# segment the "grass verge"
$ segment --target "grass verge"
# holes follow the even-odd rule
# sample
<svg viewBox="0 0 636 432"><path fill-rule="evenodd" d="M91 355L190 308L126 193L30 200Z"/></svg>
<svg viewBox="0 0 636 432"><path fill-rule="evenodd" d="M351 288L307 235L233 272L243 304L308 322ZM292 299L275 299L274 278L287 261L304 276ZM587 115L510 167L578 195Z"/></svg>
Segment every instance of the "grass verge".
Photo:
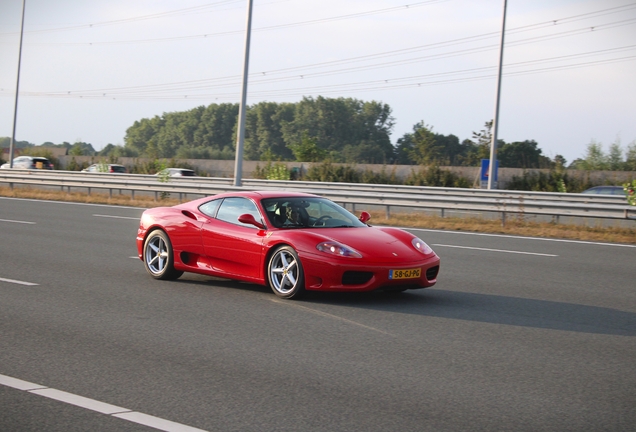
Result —
<svg viewBox="0 0 636 432"><path fill-rule="evenodd" d="M465 218L429 216L418 213L398 213L391 215L389 220L382 211L372 212L372 223L378 225L386 225L444 230L489 233L536 237L553 238L616 243L636 244L636 220L633 228L608 227L565 224L541 223L530 222L513 218L508 219L504 227L499 220L490 220L478 218ZM99 204L120 205L145 208L161 206L169 206L179 204L177 199L168 198L156 201L150 196L136 196L133 201L129 195L114 195L110 197L106 194L93 193L91 194L75 192L71 193L25 188L16 188L0 187L0 196L9 197L74 202Z"/></svg>

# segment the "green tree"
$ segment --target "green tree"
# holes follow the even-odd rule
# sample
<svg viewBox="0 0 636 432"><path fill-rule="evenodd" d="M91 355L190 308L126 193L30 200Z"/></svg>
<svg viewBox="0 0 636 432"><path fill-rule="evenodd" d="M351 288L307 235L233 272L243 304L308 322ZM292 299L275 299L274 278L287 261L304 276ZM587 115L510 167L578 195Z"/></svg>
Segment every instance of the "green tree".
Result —
<svg viewBox="0 0 636 432"><path fill-rule="evenodd" d="M420 165L439 164L443 151L442 147L436 139L436 135L432 131L432 127L428 126L423 121L414 126L414 130L412 138L413 145L410 154L410 158Z"/></svg>
<svg viewBox="0 0 636 432"><path fill-rule="evenodd" d="M586 154L581 163L579 168L586 170L606 170L609 166L608 162L607 157L602 148L602 144L592 140L588 145L586 150Z"/></svg>
<svg viewBox="0 0 636 432"><path fill-rule="evenodd" d="M485 122L484 127L480 132L473 132L473 141L477 147L476 158L477 165L481 159L488 159L490 156L490 149L492 142L492 129L494 121L490 119L490 121ZM497 141L498 147L500 141Z"/></svg>
<svg viewBox="0 0 636 432"><path fill-rule="evenodd" d="M78 141L73 144L74 145L69 145L69 143L64 143L60 146L66 147L69 155L78 156L92 156L96 154L96 152L92 145L89 143Z"/></svg>
<svg viewBox="0 0 636 432"><path fill-rule="evenodd" d="M636 171L636 139L627 146L625 153L626 154L625 169L632 171Z"/></svg>
<svg viewBox="0 0 636 432"><path fill-rule="evenodd" d="M497 159L500 161L501 167L514 168L548 168L552 165L552 161L547 157L542 155L542 151L534 140L528 140L521 142L503 143L498 150Z"/></svg>
<svg viewBox="0 0 636 432"><path fill-rule="evenodd" d="M607 161L608 169L613 171L624 170L623 151L620 142L619 137L617 140L609 146L609 151L607 157Z"/></svg>
<svg viewBox="0 0 636 432"><path fill-rule="evenodd" d="M279 104L272 102L262 102L249 108L246 114L246 123L244 147L245 151L245 158L249 160L262 160L266 154L281 160L290 160L294 158L293 151L286 145L281 128L283 122L288 122L293 120L294 110L294 105L290 103Z"/></svg>
<svg viewBox="0 0 636 432"><path fill-rule="evenodd" d="M308 162L319 162L324 160L327 152L319 147L315 139L309 137L307 130L302 135L300 142L295 144L291 144L290 147L297 161Z"/></svg>
<svg viewBox="0 0 636 432"><path fill-rule="evenodd" d="M558 154L554 157L553 162L555 166L556 167L562 169L567 165L567 161L563 155Z"/></svg>
<svg viewBox="0 0 636 432"><path fill-rule="evenodd" d="M363 143L376 145L381 150L381 154L373 154L374 162L381 160L390 161L393 156L393 147L390 141L390 132L393 126L390 106L376 102L363 102L356 99L346 98L330 99L319 96L315 99L306 96L294 106L293 121L282 121L281 127L283 138L288 146L301 142L303 133L307 133L316 143L319 148L324 150L337 161L344 161L343 149L348 145L357 146ZM368 160L358 160L359 164Z"/></svg>
<svg viewBox="0 0 636 432"><path fill-rule="evenodd" d="M126 134L124 138L125 147L132 149L141 155L145 155L149 140L152 140L157 135L165 123L164 119L158 116L156 116L151 119L143 119L134 122L134 124L126 130Z"/></svg>
<svg viewBox="0 0 636 432"><path fill-rule="evenodd" d="M14 148L23 148L34 147L35 145L27 141L21 141L15 140L14 143ZM1 138L0 139L0 148L9 148L10 146L11 138L9 137L3 137Z"/></svg>
<svg viewBox="0 0 636 432"><path fill-rule="evenodd" d="M414 150L413 133L405 133L402 137L397 140L396 146L394 150L394 157L395 163L402 165L412 165L416 164L415 160L411 158L412 153Z"/></svg>

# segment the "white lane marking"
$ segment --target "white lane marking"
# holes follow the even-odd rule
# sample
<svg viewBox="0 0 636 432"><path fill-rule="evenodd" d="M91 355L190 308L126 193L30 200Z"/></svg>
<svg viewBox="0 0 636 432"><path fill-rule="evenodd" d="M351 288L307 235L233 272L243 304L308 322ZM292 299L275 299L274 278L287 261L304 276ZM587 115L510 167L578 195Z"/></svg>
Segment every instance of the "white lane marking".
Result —
<svg viewBox="0 0 636 432"><path fill-rule="evenodd" d="M190 432L203 431L199 429L156 417L138 412L131 411L118 414L113 414L113 417L121 418L128 421L147 426L163 431L178 432Z"/></svg>
<svg viewBox="0 0 636 432"><path fill-rule="evenodd" d="M39 389L48 388L47 387L25 381L15 378L3 375L0 375L0 384L20 390L27 391Z"/></svg>
<svg viewBox="0 0 636 432"><path fill-rule="evenodd" d="M126 412L130 412L131 410L92 399L55 389L51 388L44 388L42 389L30 390L29 393L37 394L45 397L76 406L108 415Z"/></svg>
<svg viewBox="0 0 636 432"><path fill-rule="evenodd" d="M0 219L0 222L16 223L23 224L37 224L34 222L26 221L22 221L10 220Z"/></svg>
<svg viewBox="0 0 636 432"><path fill-rule="evenodd" d="M1 283L2 282L5 282L22 285L31 286L36 286L40 284L28 282L10 279L2 278L0 278Z"/></svg>
<svg viewBox="0 0 636 432"><path fill-rule="evenodd" d="M93 214L94 217L110 218L123 219L139 220L141 218L137 217L127 217L121 216L109 215Z"/></svg>
<svg viewBox="0 0 636 432"><path fill-rule="evenodd" d="M82 206L106 207L109 208L119 208L141 210L145 210L148 208L144 207L124 206L104 204L88 203L82 203L66 201L45 200L39 199L18 198L8 197L0 197L0 200L4 199L9 200L36 202L40 203L45 202L51 204L75 205Z"/></svg>
<svg viewBox="0 0 636 432"><path fill-rule="evenodd" d="M533 240L557 242L583 244L607 246L611 246L632 248L636 248L636 245L616 243L606 243L586 241L578 240L558 239L538 237L517 236L500 234L476 233L461 231L457 231L439 230L419 228L399 227L395 227L401 229L415 231L421 231L437 233L459 234L464 235L468 235L492 237L511 238L518 239Z"/></svg>
<svg viewBox="0 0 636 432"><path fill-rule="evenodd" d="M318 315L334 319L354 325L370 330L378 332L387 335L395 337L395 335L381 330L376 328L365 325L342 317L328 313L304 306L288 301L283 301L276 299L269 299L273 302L279 304L293 307L302 309Z"/></svg>
<svg viewBox="0 0 636 432"><path fill-rule="evenodd" d="M86 409L108 415L139 424L167 432L207 432L203 430L185 425L135 411L59 390L0 374L0 384L5 386L35 394Z"/></svg>
<svg viewBox="0 0 636 432"><path fill-rule="evenodd" d="M471 247L454 245L436 244L432 244L432 246L455 248L465 249L478 250L494 252L510 253L515 254L519 254L532 255L552 257L556 257L559 255L540 253L527 252L521 251L505 250L485 248L475 247Z"/></svg>

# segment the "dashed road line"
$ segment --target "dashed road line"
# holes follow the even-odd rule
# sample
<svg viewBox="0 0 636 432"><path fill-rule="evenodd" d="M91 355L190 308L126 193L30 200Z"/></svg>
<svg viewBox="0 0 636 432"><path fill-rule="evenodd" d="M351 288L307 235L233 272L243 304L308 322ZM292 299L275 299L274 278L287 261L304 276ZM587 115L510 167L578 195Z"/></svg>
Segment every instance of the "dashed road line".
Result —
<svg viewBox="0 0 636 432"><path fill-rule="evenodd" d="M636 244L610 243L599 242L580 240L563 239L540 237L536 237L522 236L503 234L481 233L461 231L438 230L434 229L403 227L397 227L409 231L420 231L427 232L460 235L492 237L516 239L540 241L551 242L570 243L603 246L608 246L632 248L636 248Z"/></svg>
<svg viewBox="0 0 636 432"><path fill-rule="evenodd" d="M36 286L40 284L29 282L16 280L3 278L0 278L0 282L4 282L22 285L31 286Z"/></svg>
<svg viewBox="0 0 636 432"><path fill-rule="evenodd" d="M521 251L507 250L496 249L475 247L462 246L454 245L436 244L432 244L432 246L440 247L444 247L466 249L477 250L493 252L530 255L552 257L558 257L558 255L552 254L538 253Z"/></svg>
<svg viewBox="0 0 636 432"><path fill-rule="evenodd" d="M125 408L66 392L4 375L0 375L0 385L2 385L55 400L75 406L108 415L163 431L168 432L207 432L203 430Z"/></svg>
<svg viewBox="0 0 636 432"><path fill-rule="evenodd" d="M36 222L24 221L12 220L0 219L0 222L14 223L23 224L36 224Z"/></svg>
<svg viewBox="0 0 636 432"><path fill-rule="evenodd" d="M122 219L139 220L141 218L137 217L127 217L123 216L109 215L93 214L94 218L95 217L109 218Z"/></svg>

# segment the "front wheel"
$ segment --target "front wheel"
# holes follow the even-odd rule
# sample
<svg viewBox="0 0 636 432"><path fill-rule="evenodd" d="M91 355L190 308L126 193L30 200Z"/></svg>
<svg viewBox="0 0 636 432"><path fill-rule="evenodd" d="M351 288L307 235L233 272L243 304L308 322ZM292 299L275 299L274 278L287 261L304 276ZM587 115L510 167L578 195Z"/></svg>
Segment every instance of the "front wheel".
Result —
<svg viewBox="0 0 636 432"><path fill-rule="evenodd" d="M149 274L155 279L168 280L176 279L184 273L174 269L174 254L170 240L167 234L161 230L156 230L149 234L144 244L143 255L143 259L145 267Z"/></svg>
<svg viewBox="0 0 636 432"><path fill-rule="evenodd" d="M268 265L268 281L271 288L278 297L289 299L300 297L305 292L304 283L304 274L302 266L297 253L294 249L288 246L283 246L275 250L270 259Z"/></svg>

